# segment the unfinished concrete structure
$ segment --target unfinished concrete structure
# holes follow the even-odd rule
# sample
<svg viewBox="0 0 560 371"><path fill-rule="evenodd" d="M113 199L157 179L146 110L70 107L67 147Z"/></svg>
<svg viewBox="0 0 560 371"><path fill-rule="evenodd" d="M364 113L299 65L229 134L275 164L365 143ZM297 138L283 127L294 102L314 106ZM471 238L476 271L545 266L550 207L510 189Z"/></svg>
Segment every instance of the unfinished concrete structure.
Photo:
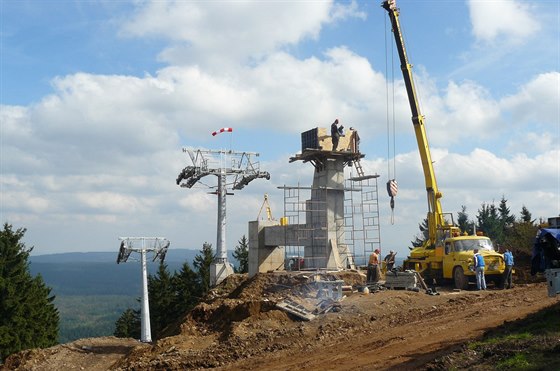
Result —
<svg viewBox="0 0 560 371"><path fill-rule="evenodd" d="M249 276L257 273L295 268L337 270L355 267L357 257L364 262L364 257L380 245L379 216L377 200L377 175L365 175L360 164L360 159L365 156L359 152L359 137L357 131L351 129L339 139L338 148L334 151L331 137L324 128L316 128L302 133L302 152L291 158L289 162L300 161L312 163L314 170L312 187L290 186L279 187L284 190L284 217L279 220L257 220L249 223ZM344 170L346 166L352 166L357 174L346 179ZM360 247L356 247L356 241L360 241Z"/></svg>

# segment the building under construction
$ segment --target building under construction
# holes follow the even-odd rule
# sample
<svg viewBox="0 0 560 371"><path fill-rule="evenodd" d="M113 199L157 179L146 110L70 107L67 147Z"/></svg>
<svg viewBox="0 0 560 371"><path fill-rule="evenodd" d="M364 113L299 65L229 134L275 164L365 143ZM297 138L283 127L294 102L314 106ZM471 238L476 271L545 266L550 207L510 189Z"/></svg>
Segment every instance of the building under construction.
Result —
<svg viewBox="0 0 560 371"><path fill-rule="evenodd" d="M301 134L301 153L290 158L290 162L301 161L312 164L314 168L314 178L311 186L286 186L280 187L284 192L284 216L278 220L258 220L249 222L249 275L252 276L259 272L265 272L295 269L338 270L353 268L357 265L365 265L367 256L381 245L380 237L377 174L369 175L364 173L359 160L365 156L359 152L359 133L352 128L340 137L334 151L332 138L324 128L315 128ZM345 177L345 167L351 167L350 175Z"/></svg>

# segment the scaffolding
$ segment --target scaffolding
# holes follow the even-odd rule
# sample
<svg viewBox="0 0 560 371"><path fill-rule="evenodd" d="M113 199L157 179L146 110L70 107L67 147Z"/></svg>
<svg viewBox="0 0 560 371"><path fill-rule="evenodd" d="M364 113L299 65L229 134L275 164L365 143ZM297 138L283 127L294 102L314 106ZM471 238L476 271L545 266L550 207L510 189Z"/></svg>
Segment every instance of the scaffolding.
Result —
<svg viewBox="0 0 560 371"><path fill-rule="evenodd" d="M378 195L378 174L366 176L354 177L345 180L345 190L346 188L344 203L344 229L347 245L352 254L355 264L362 266L366 266L368 257L375 249L381 249L381 240L379 210Z"/></svg>
<svg viewBox="0 0 560 371"><path fill-rule="evenodd" d="M285 253L286 269L305 269L307 259L316 259L327 260L328 228L328 210L326 201L328 189L324 188L303 187L298 185L278 187L284 191L284 216L286 224L292 226L291 230L286 229L285 240ZM343 266L353 268L355 264L361 266L366 265L367 258L375 249L380 248L381 242L379 217L378 188L377 181L379 174L346 179L344 189L344 219L335 220L336 235L339 251L348 251L349 260L342 262ZM305 246L315 246L323 248L314 249L313 256L305 256Z"/></svg>

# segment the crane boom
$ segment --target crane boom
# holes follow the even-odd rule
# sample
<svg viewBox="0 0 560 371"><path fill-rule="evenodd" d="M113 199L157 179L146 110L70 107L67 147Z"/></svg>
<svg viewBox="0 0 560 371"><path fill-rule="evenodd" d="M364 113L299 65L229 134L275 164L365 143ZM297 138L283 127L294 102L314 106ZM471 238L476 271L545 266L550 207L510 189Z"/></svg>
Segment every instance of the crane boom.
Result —
<svg viewBox="0 0 560 371"><path fill-rule="evenodd" d="M382 7L388 12L400 60L402 73L405 85L412 116L412 120L421 159L425 181L429 209L428 216L429 239L426 244L433 247L439 239L444 236L436 236L441 232L455 228L448 224L444 217L440 201L442 194L438 189L425 127L424 122L424 118L420 111L412 74L412 66L408 61L399 20L399 14L395 0L387 0L382 3Z"/></svg>

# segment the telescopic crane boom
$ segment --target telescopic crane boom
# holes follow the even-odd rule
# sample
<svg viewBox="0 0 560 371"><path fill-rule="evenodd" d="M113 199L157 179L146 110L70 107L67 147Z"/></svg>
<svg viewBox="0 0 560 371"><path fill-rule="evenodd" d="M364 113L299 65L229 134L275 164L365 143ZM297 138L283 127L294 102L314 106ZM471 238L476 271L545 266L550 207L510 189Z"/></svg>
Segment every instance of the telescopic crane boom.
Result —
<svg viewBox="0 0 560 371"><path fill-rule="evenodd" d="M382 3L382 7L388 12L397 48L409 103L412 114L412 120L421 159L425 181L429 211L427 216L429 233L429 238L425 246L434 246L445 238L451 236L453 232L459 232L458 228L447 222L442 211L440 200L443 194L438 189L425 127L424 122L424 117L420 111L412 74L412 66L408 61L407 57L399 20L399 14L395 0L387 0Z"/></svg>
<svg viewBox="0 0 560 371"><path fill-rule="evenodd" d="M458 289L466 289L475 278L473 265L474 253L480 252L484 259L486 268L484 274L487 279L492 281L498 286L502 286L505 267L503 255L496 252L491 241L488 237L480 235L469 236L460 234L460 230L453 222L453 215L449 213L443 213L440 202L442 195L438 189L433 166L424 123L424 118L420 111L413 80L412 71L412 65L408 62L399 20L399 13L394 0L387 0L382 3L382 7L388 12L401 64L401 68L412 114L412 120L424 172L428 203L428 239L419 247L412 249L409 256L403 263L403 269L413 269L423 274L425 280L429 282L442 282L452 280Z"/></svg>

